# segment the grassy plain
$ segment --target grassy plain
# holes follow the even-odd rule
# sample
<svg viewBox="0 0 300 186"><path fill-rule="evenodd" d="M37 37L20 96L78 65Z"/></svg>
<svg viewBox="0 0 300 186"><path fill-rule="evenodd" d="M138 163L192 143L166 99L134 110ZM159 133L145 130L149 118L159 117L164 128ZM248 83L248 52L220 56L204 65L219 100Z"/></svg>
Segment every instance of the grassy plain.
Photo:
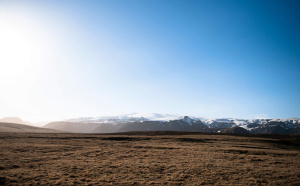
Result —
<svg viewBox="0 0 300 186"><path fill-rule="evenodd" d="M300 136L248 136L214 135L194 133L166 132L139 132L133 133L101 135L89 134L44 134L0 133L0 184L9 185L52 185L56 184L63 185L145 185L149 184L188 185L212 184L219 185L298 185L300 181L300 153L298 141Z"/></svg>

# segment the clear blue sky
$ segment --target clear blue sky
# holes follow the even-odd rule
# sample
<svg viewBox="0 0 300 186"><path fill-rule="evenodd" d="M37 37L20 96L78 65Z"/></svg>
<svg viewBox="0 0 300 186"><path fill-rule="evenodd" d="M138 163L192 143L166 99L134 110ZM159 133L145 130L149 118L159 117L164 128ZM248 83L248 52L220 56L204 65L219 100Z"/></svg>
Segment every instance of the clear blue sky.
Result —
<svg viewBox="0 0 300 186"><path fill-rule="evenodd" d="M0 108L2 115L17 115L37 120L138 112L150 112L212 117L256 118L261 117L277 118L300 117L300 1L282 0L235 0L191 0L187 1L163 0L97 0L93 1L49 0L47 1L0 1L0 21L4 22L1 29L20 30L18 37L24 38L23 46L31 46L26 66L33 66L12 77L6 74L6 79L1 81ZM14 66L8 65L7 58L0 60L2 71L14 73L15 68L22 63L21 59L15 58ZM14 43L18 45L19 39Z"/></svg>

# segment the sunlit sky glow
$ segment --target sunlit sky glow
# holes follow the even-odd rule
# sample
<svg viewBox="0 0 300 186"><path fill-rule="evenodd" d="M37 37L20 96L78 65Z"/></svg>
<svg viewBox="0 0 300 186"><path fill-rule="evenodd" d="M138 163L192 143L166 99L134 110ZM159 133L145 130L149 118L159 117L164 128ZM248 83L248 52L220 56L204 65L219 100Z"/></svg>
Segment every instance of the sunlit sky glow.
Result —
<svg viewBox="0 0 300 186"><path fill-rule="evenodd" d="M150 113L162 113L208 117L256 118L262 117L279 118L300 117L300 1L260 0L246 0L242 1L220 0L199 1L153 0L115 0L79 1L62 0L28 1L0 0L0 117L17 116L30 121L55 120L85 116L96 116L122 114L135 112Z"/></svg>

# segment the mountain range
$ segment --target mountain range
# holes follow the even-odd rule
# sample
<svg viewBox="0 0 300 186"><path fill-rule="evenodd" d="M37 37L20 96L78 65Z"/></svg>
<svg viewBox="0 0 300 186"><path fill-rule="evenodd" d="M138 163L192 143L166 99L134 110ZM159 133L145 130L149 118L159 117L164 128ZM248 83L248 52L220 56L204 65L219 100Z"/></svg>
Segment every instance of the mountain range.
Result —
<svg viewBox="0 0 300 186"><path fill-rule="evenodd" d="M76 118L63 121L52 122L45 125L44 128L48 128L63 131L77 133L111 133L135 131L190 131L201 132L224 133L256 134L300 134L300 118L276 119L245 119L223 118L218 118L212 119L191 117L189 116L183 116L176 118L176 116L170 115L153 114L149 116L142 116L135 114L130 115L95 117L88 117Z"/></svg>

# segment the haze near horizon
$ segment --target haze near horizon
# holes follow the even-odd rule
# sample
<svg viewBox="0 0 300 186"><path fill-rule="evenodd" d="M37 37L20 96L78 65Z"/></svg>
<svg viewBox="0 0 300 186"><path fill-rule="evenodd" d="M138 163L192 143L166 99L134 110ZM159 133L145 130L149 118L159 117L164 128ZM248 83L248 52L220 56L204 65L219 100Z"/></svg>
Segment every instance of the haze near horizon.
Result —
<svg viewBox="0 0 300 186"><path fill-rule="evenodd" d="M55 120L87 116L115 115L134 112L188 115L203 117L249 118L300 118L300 72L300 2L291 0L283 1L278 0L270 1L262 0L228 1L171 1L167 0L125 1L120 0L110 1L60 1L56 0L36 1L0 0L0 117L17 116L29 121Z"/></svg>

